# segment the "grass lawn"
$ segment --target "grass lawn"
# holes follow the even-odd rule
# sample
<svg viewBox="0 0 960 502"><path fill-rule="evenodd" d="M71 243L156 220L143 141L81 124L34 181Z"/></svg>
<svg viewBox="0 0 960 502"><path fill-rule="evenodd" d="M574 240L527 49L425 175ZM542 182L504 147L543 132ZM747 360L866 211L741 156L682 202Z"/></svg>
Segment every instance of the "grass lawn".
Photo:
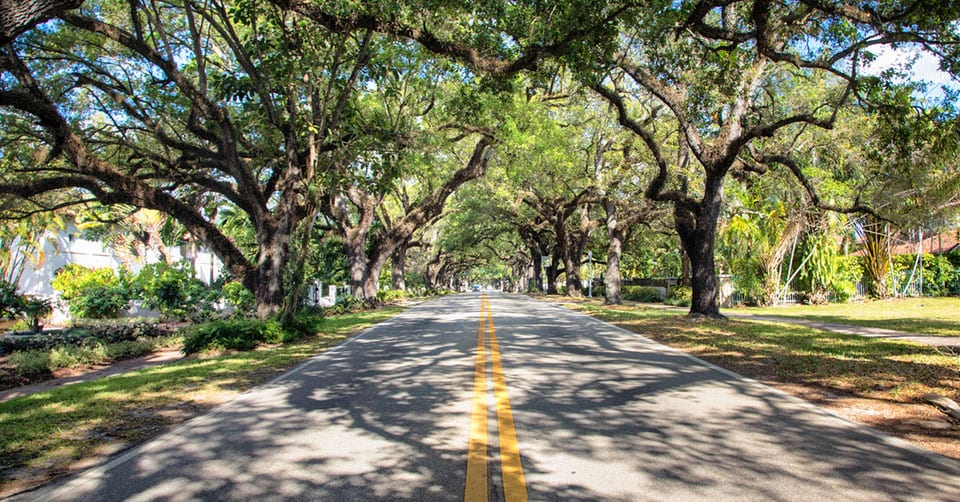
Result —
<svg viewBox="0 0 960 502"><path fill-rule="evenodd" d="M759 308L750 307L732 310L732 312L751 314L800 318L824 322L883 328L929 335L960 336L960 297L940 297L938 298L913 298L881 300L858 303L820 305L805 305Z"/></svg>
<svg viewBox="0 0 960 502"><path fill-rule="evenodd" d="M396 315L402 308L393 307L374 311L327 318L322 334L286 345L183 361L83 383L65 386L0 403L0 497L40 483L52 477L160 433L282 373L318 353L338 344L350 336L371 325Z"/></svg>

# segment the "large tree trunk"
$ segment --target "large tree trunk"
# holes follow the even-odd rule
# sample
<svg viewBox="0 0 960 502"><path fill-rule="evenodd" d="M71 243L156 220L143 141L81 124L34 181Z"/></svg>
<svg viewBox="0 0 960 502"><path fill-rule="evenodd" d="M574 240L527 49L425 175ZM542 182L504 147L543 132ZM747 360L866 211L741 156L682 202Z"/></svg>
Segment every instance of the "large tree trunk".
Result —
<svg viewBox="0 0 960 502"><path fill-rule="evenodd" d="M251 289L254 293L257 305L257 316L261 319L265 319L275 315L281 311L285 297L283 280L284 270L289 260L289 243L291 231L288 226L283 226L279 229L275 228L262 232L259 245L260 251L257 267L254 273L255 281Z"/></svg>
<svg viewBox="0 0 960 502"><path fill-rule="evenodd" d="M554 295L559 295L558 283L558 279L561 272L559 268L560 261L554 256L553 256L549 265L546 265L547 285L547 294Z"/></svg>
<svg viewBox="0 0 960 502"><path fill-rule="evenodd" d="M368 292L366 288L369 274L369 270L366 251L366 232L360 232L348 231L344 241L344 247L347 258L349 270L349 282L353 296L365 300L370 298L367 294Z"/></svg>
<svg viewBox="0 0 960 502"><path fill-rule="evenodd" d="M692 270L691 284L692 288L692 296L689 317L723 318L719 310L714 250L718 223L722 202L723 176L709 176L706 181L704 198L697 204L674 204L675 226L685 251L689 257Z"/></svg>
<svg viewBox="0 0 960 502"><path fill-rule="evenodd" d="M398 246L391 257L391 274L392 283L391 285L394 290L405 290L405 279L404 275L407 250L407 244L405 243L399 246Z"/></svg>
<svg viewBox="0 0 960 502"><path fill-rule="evenodd" d="M532 269L531 280L529 284L531 292L545 292L544 277L544 265L539 249L531 248L530 250L532 258Z"/></svg>
<svg viewBox="0 0 960 502"><path fill-rule="evenodd" d="M606 200L604 206L607 214L606 225L608 232L609 241L607 253L607 269L604 279L604 290L605 298L604 303L608 305L622 305L620 260L622 253L622 243L624 235L624 230L618 226L618 215L616 205L612 201Z"/></svg>
<svg viewBox="0 0 960 502"><path fill-rule="evenodd" d="M590 218L591 204L586 204L580 208L580 219L579 226L576 231L568 234L570 241L567 250L567 254L565 260L567 295L575 297L583 297L580 270L583 255L590 236L598 225L598 222Z"/></svg>
<svg viewBox="0 0 960 502"><path fill-rule="evenodd" d="M582 297L582 286L580 276L580 264L579 255L573 256L576 251L573 245L569 247L567 255L564 259L565 279L566 295L572 297Z"/></svg>

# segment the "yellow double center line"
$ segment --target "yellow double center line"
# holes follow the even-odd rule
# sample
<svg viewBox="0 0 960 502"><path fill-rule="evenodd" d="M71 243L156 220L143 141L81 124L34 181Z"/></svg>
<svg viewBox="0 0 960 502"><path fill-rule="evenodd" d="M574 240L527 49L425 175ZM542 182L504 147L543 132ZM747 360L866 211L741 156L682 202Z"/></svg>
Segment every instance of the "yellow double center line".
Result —
<svg viewBox="0 0 960 502"><path fill-rule="evenodd" d="M488 296L484 292L481 297L481 309L478 333L478 341L475 365L474 390L469 444L465 496L465 502L486 502L488 498L488 453L487 368L487 341L489 337L489 349L496 407L501 469L504 497L507 502L526 501L527 495L522 466L506 384Z"/></svg>

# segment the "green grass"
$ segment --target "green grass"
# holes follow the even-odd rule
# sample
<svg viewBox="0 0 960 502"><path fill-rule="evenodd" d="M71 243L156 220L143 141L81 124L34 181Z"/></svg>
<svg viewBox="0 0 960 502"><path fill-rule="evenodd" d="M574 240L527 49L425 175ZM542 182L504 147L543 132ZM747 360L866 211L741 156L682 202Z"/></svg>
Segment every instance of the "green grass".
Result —
<svg viewBox="0 0 960 502"><path fill-rule="evenodd" d="M290 344L246 352L224 354L204 359L192 359L83 383L61 387L0 403L0 494L40 482L74 462L115 450L119 445L137 442L153 436L277 375L320 352L340 343L350 335L399 313L401 308L391 308L334 317L325 320L322 333Z"/></svg>
<svg viewBox="0 0 960 502"><path fill-rule="evenodd" d="M922 395L928 392L943 394L955 400L960 399L960 356L911 342L888 340L841 334L781 323L733 320L692 322L680 313L635 306L604 307L597 302L566 305L573 308L693 354L744 375L763 380L814 386L861 397L901 402L920 402Z"/></svg>
<svg viewBox="0 0 960 502"><path fill-rule="evenodd" d="M960 298L952 297L941 297L937 298L913 298L882 300L855 303L808 306L804 305L777 307L736 309L732 312L751 314L797 318L825 322L891 329L900 331L937 336L960 336Z"/></svg>

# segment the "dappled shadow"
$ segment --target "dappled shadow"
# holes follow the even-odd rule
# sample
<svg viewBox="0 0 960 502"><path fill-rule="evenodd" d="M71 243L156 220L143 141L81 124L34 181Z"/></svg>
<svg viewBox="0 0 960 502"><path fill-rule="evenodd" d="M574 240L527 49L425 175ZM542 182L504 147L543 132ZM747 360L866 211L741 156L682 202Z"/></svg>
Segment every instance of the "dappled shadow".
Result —
<svg viewBox="0 0 960 502"><path fill-rule="evenodd" d="M523 298L494 295L492 306L531 500L802 499L886 500L960 499L960 468L957 463L878 437L869 430L832 417L770 389L698 363L680 353L592 319ZM463 295L412 309L268 385L231 403L64 487L54 498L93 500L143 499L459 500L463 497L479 295Z"/></svg>

